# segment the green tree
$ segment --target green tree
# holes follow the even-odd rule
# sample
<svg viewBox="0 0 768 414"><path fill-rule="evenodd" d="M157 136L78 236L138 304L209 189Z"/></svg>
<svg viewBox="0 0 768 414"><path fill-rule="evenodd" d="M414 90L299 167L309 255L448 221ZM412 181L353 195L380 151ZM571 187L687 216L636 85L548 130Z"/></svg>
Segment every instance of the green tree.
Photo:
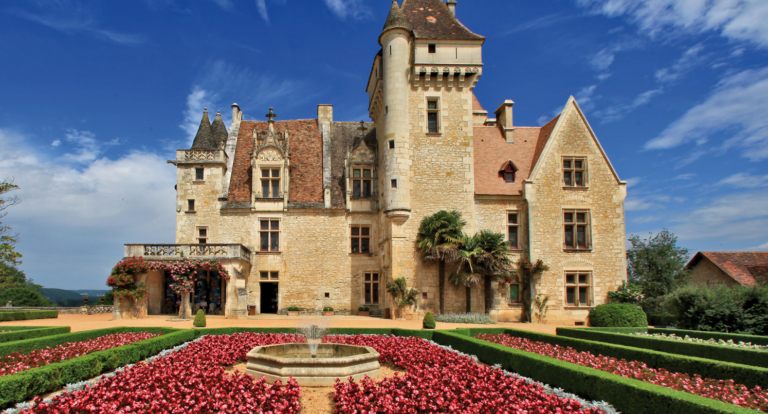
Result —
<svg viewBox="0 0 768 414"><path fill-rule="evenodd" d="M14 287L28 287L39 290L42 286L35 284L32 279L28 279L23 271L19 270L17 267L3 263L0 263L0 289L4 289Z"/></svg>
<svg viewBox="0 0 768 414"><path fill-rule="evenodd" d="M0 303L4 306L7 302L11 301L14 306L39 307L49 306L49 301L43 296L39 290L33 288L20 286L21 287L16 287L0 290Z"/></svg>
<svg viewBox="0 0 768 414"><path fill-rule="evenodd" d="M455 242L455 256L460 265L456 272L451 275L450 280L456 286L465 285L466 295L467 313L471 312L471 286L477 284L482 280L484 284L485 313L489 313L492 305L492 281L498 278L512 273L512 263L509 256L511 252L509 245L503 234L485 230L483 230L473 236L461 235Z"/></svg>
<svg viewBox="0 0 768 414"><path fill-rule="evenodd" d="M445 266L447 262L454 262L456 259L457 240L461 237L462 229L466 222L461 219L461 214L455 210L450 212L442 210L434 214L426 217L422 220L418 232L416 244L418 248L422 253L426 261L437 261L439 266L439 307L441 315L445 313Z"/></svg>
<svg viewBox="0 0 768 414"><path fill-rule="evenodd" d="M479 241L477 237L462 234L457 241L456 256L459 266L449 277L449 281L457 287L465 286L465 294L466 312L471 314L471 289L473 285L479 284L482 279L482 274L478 271L477 260L481 252L478 242Z"/></svg>
<svg viewBox="0 0 768 414"><path fill-rule="evenodd" d="M23 256L14 249L18 241L18 235L12 233L12 227L3 224L0 220L0 264L15 266L22 263L19 259ZM13 179L7 179L4 181L0 181L0 219L4 218L8 213L3 211L10 207L20 203L20 199L15 196L3 196L11 191L18 189L18 186L13 184Z"/></svg>
<svg viewBox="0 0 768 414"><path fill-rule="evenodd" d="M668 294L686 282L689 272L684 267L688 259L688 250L677 246L677 237L665 228L654 236L651 233L649 238L643 239L636 235L629 238L632 247L627 251L628 265L628 282L640 285L645 298L655 298Z"/></svg>

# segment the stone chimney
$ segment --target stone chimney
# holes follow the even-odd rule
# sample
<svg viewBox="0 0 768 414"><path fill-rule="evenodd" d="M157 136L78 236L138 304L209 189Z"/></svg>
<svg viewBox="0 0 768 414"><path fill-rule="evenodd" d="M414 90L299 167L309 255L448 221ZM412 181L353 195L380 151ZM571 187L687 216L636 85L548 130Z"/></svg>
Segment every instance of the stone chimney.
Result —
<svg viewBox="0 0 768 414"><path fill-rule="evenodd" d="M239 125L239 123L242 119L242 112L238 104L233 102L232 107L232 123L234 124L236 121Z"/></svg>
<svg viewBox="0 0 768 414"><path fill-rule="evenodd" d="M323 147L323 178L324 200L324 204L326 208L331 208L331 192L330 190L332 182L331 169L331 136L333 128L333 105L318 105L318 123L322 137Z"/></svg>
<svg viewBox="0 0 768 414"><path fill-rule="evenodd" d="M456 7L457 1L455 0L448 0L446 3L449 9L454 16L456 15Z"/></svg>
<svg viewBox="0 0 768 414"><path fill-rule="evenodd" d="M513 108L514 102L511 100L506 100L495 110L496 118L496 123L500 129L506 140L509 144L513 142L513 133L514 129L513 124Z"/></svg>

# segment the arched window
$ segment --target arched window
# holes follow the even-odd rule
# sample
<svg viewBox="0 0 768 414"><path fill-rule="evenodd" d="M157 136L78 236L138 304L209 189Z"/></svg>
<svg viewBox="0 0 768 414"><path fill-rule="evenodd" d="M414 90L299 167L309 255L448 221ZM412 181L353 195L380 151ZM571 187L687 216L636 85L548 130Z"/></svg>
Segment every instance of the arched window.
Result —
<svg viewBox="0 0 768 414"><path fill-rule="evenodd" d="M514 183L516 179L516 173L518 169L511 160L507 160L501 167L499 171L499 176L503 178L506 183Z"/></svg>

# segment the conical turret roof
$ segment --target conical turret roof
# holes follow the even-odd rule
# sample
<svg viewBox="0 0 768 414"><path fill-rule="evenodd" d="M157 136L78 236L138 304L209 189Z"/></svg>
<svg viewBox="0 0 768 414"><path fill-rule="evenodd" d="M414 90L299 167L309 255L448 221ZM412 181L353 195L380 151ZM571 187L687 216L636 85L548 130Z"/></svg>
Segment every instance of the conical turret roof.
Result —
<svg viewBox="0 0 768 414"><path fill-rule="evenodd" d="M198 131L193 142L192 149L214 149L218 147L215 145L211 125L206 108L203 115Z"/></svg>
<svg viewBox="0 0 768 414"><path fill-rule="evenodd" d="M410 30L408 23L402 11L398 5L397 0L393 0L392 5L390 12L383 29L382 33L392 29L399 28Z"/></svg>
<svg viewBox="0 0 768 414"><path fill-rule="evenodd" d="M217 111L217 114L213 122L211 129L212 129L213 141L217 146L219 148L223 148L226 146L226 142L228 138L228 131L222 119L220 112Z"/></svg>

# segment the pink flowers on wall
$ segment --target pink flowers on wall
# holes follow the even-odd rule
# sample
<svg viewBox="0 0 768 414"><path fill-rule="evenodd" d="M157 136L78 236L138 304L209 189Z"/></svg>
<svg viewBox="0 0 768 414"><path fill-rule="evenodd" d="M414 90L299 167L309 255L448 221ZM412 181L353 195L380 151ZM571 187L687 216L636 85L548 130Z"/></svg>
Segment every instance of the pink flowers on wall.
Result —
<svg viewBox="0 0 768 414"><path fill-rule="evenodd" d="M6 376L37 367L78 357L91 353L129 344L158 336L147 332L131 333L113 334L78 342L73 342L59 345L53 348L38 349L26 354L15 352L4 357L0 358L0 376Z"/></svg>
<svg viewBox="0 0 768 414"><path fill-rule="evenodd" d="M584 366L662 386L745 407L762 411L768 410L768 393L759 386L751 389L741 384L737 384L732 380L705 379L698 375L670 372L662 368L658 369L647 367L645 363L638 361L628 361L600 355L596 356L588 352L580 352L570 347L566 348L560 346L507 335L497 335L481 334L476 338L526 351L547 356Z"/></svg>

